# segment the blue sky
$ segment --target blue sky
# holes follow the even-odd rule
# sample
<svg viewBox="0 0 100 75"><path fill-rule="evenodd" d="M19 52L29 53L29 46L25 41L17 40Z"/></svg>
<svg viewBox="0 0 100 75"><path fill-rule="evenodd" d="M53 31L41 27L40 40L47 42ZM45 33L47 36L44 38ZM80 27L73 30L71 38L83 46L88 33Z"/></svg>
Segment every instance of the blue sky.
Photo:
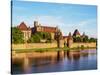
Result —
<svg viewBox="0 0 100 75"><path fill-rule="evenodd" d="M97 7L92 5L83 5L67 4L51 3L36 2L24 1L13 1L12 10L12 26L16 26L19 25L23 20L28 26L32 27L34 26L33 24L35 20L38 20L40 24L47 26L58 26L61 30L63 34L64 35L68 35L69 32L73 33L75 29L78 29L82 35L83 32L91 37L97 37Z"/></svg>

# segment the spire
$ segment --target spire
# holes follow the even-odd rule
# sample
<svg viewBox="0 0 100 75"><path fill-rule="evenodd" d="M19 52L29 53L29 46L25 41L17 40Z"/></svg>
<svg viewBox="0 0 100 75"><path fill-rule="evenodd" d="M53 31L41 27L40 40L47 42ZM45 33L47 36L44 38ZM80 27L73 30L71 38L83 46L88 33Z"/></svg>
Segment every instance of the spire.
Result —
<svg viewBox="0 0 100 75"><path fill-rule="evenodd" d="M73 36L80 36L80 34L78 30L79 29L76 29L73 34Z"/></svg>
<svg viewBox="0 0 100 75"><path fill-rule="evenodd" d="M73 39L71 33L72 32L69 32L68 37L68 39Z"/></svg>
<svg viewBox="0 0 100 75"><path fill-rule="evenodd" d="M38 21L34 21L34 27L38 26Z"/></svg>
<svg viewBox="0 0 100 75"><path fill-rule="evenodd" d="M85 32L83 32L83 36L85 36Z"/></svg>
<svg viewBox="0 0 100 75"><path fill-rule="evenodd" d="M70 31L68 36L71 37L71 33Z"/></svg>

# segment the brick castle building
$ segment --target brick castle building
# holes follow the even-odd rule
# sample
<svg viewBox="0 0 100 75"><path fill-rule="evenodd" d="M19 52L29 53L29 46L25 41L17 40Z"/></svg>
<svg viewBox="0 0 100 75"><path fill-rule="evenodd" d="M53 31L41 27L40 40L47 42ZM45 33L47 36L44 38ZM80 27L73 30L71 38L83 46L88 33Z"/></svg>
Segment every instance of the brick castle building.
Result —
<svg viewBox="0 0 100 75"><path fill-rule="evenodd" d="M58 30L58 28L56 27L43 26L41 24L40 25L38 21L34 21L34 27L31 28L33 34L37 32L47 32L51 34L51 39L54 40L55 38L55 34Z"/></svg>
<svg viewBox="0 0 100 75"><path fill-rule="evenodd" d="M42 26L41 23L40 25L38 21L34 21L34 27L30 28L31 27L27 27L27 25L23 22L19 25L16 27L19 29L23 32L24 36L24 40L27 41L31 36L33 34L37 32L47 32L51 34L51 39L54 40L55 40L55 33L57 32L58 28L56 27Z"/></svg>
<svg viewBox="0 0 100 75"><path fill-rule="evenodd" d="M59 30L58 27L42 26L41 23L40 25L38 21L34 21L34 23L33 27L29 28L31 27L27 27L27 25L23 22L19 23L21 24L17 26L18 28L19 29L23 32L24 36L24 41L27 42L27 40L31 37L32 33L34 36L34 33L41 32L47 32L51 34L51 39L54 40L55 40L55 35L58 30ZM71 46L73 42L73 36L78 37L80 37L81 36L78 30L76 29L73 34L74 35L71 35L71 31L68 36L64 36L62 35L61 34L62 38L61 40L69 47L71 47ZM83 34L82 36L84 36ZM62 32L61 31L61 33L62 33Z"/></svg>

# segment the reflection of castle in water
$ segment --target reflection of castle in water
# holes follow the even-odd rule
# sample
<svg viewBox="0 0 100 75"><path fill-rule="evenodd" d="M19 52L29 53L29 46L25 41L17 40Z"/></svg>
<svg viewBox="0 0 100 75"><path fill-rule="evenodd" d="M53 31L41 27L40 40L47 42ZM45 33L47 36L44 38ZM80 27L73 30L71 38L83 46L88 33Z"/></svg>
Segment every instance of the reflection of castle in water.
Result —
<svg viewBox="0 0 100 75"><path fill-rule="evenodd" d="M67 51L67 58L70 60L78 60L80 57L80 51Z"/></svg>
<svg viewBox="0 0 100 75"><path fill-rule="evenodd" d="M88 55L88 50L87 52L83 51L78 51L80 50L76 51L61 51L49 52L49 53L50 54L51 54L53 55L49 55L45 52L47 54L47 55L45 56L42 56L42 55L44 52L43 53L38 53L41 55L39 57L29 57L27 56L23 58L19 59L15 59L15 61L13 61L13 64L16 64L14 63L18 64L19 62L19 65L22 65L23 69L25 72L31 70L31 69L33 66L39 69L40 69L44 66L48 65L52 65L51 66L63 61L66 57L68 59L66 60L74 61L72 60L77 61L79 60L81 56L83 57L87 57ZM12 66L13 68L13 65Z"/></svg>

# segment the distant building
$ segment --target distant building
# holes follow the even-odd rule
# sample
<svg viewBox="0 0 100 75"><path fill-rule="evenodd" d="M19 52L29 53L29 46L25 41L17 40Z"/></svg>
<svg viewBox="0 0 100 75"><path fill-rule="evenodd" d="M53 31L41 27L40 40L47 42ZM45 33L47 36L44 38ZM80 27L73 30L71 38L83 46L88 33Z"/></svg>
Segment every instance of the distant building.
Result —
<svg viewBox="0 0 100 75"><path fill-rule="evenodd" d="M31 36L31 29L32 28L28 27L27 26L23 21L18 27L17 25L18 29L19 29L23 32L24 36L24 41L26 42Z"/></svg>

